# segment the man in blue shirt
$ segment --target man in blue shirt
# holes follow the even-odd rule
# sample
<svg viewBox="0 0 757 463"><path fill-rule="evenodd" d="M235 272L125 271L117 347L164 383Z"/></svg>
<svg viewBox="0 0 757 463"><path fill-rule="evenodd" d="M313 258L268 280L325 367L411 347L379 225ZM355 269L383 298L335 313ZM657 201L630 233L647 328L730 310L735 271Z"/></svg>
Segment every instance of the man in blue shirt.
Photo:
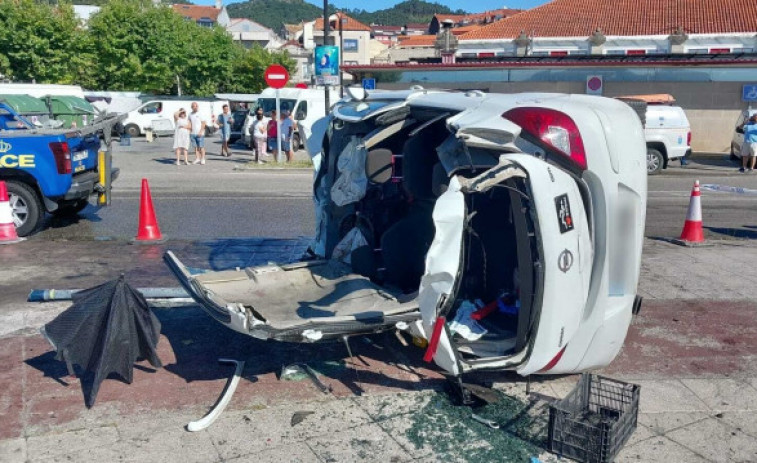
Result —
<svg viewBox="0 0 757 463"><path fill-rule="evenodd" d="M742 157L742 166L739 170L740 173L751 172L754 170L757 153L757 114L750 117L749 121L744 126L744 140L741 151Z"/></svg>

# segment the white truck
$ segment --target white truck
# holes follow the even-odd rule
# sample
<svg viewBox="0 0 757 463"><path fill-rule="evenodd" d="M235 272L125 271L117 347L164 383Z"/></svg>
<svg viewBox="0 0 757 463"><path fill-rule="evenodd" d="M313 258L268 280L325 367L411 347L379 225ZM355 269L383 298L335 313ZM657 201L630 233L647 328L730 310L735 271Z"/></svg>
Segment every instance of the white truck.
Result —
<svg viewBox="0 0 757 463"><path fill-rule="evenodd" d="M294 150L304 147L303 143L310 135L312 124L317 120L325 116L327 112L325 100L325 93L323 89L314 89L284 88L279 91L280 107L281 111L289 111L296 122L297 130L293 136L292 146ZM260 95L257 101L257 107L262 108L266 117L270 117L271 111L276 110L276 90L272 88L266 88ZM248 146L252 146L252 140L248 131L254 120L254 108L247 117L243 129L243 141ZM338 91L331 90L330 97L330 105L337 103L340 99Z"/></svg>
<svg viewBox="0 0 757 463"><path fill-rule="evenodd" d="M223 106L229 102L225 100L211 100L199 98L193 98L178 99L157 97L144 100L143 104L129 112L127 117L123 122L125 133L132 137L136 137L145 134L147 129L151 129L155 132L172 133L175 128L173 116L178 109L184 108L189 114L192 102L197 102L199 106L199 111L205 120L213 122L216 116L222 113ZM212 127L208 127L206 134L211 134L213 131Z"/></svg>
<svg viewBox="0 0 757 463"><path fill-rule="evenodd" d="M683 108L674 105L675 100L672 95L664 94L658 95L638 95L618 97L640 112L640 108L646 108L642 119L647 147L647 172L651 175L657 174L663 169L667 168L670 160L680 160L682 165L686 164L684 159L691 154L691 127Z"/></svg>

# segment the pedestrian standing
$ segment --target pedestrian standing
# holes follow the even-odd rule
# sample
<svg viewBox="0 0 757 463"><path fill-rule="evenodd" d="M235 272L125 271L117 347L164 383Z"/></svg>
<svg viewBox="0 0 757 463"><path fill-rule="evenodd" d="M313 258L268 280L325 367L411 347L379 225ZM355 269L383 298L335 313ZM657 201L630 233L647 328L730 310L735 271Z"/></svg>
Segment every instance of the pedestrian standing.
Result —
<svg viewBox="0 0 757 463"><path fill-rule="evenodd" d="M755 161L757 158L757 114L751 116L743 128L744 134L744 141L741 148L742 166L739 170L740 173L753 172L755 165Z"/></svg>
<svg viewBox="0 0 757 463"><path fill-rule="evenodd" d="M223 111L217 119L217 123L220 129L221 133L222 146L221 147L221 156L231 157L231 154L228 146L231 135L231 130L233 122L233 117L230 112L229 105L225 104L223 107Z"/></svg>
<svg viewBox="0 0 757 463"><path fill-rule="evenodd" d="M184 108L180 108L174 115L175 126L174 141L173 147L175 152L176 158L175 164L180 166L181 160L181 155L183 155L185 165L189 165L188 160L188 151L190 144L190 136L191 124Z"/></svg>
<svg viewBox="0 0 757 463"><path fill-rule="evenodd" d="M197 102L192 102L191 107L192 111L188 117L191 124L191 131L190 138L191 142L195 147L195 159L192 164L205 164L205 133L207 122L200 114L198 110L199 106Z"/></svg>
<svg viewBox="0 0 757 463"><path fill-rule="evenodd" d="M280 128L282 141L281 142L281 149L285 154L288 163L292 161L293 155L291 143L294 131L294 122L290 116L289 111L283 110L281 116Z"/></svg>
<svg viewBox="0 0 757 463"><path fill-rule="evenodd" d="M252 135L254 144L255 160L256 163L261 163L260 156L268 156L267 149L267 137L268 121L264 116L262 108L257 108L255 115L255 119L250 128L250 135Z"/></svg>
<svg viewBox="0 0 757 463"><path fill-rule="evenodd" d="M274 109L271 113L271 118L268 122L267 127L267 132L268 150L271 151L275 162L278 162L278 158L277 137L278 133L277 122L277 114Z"/></svg>

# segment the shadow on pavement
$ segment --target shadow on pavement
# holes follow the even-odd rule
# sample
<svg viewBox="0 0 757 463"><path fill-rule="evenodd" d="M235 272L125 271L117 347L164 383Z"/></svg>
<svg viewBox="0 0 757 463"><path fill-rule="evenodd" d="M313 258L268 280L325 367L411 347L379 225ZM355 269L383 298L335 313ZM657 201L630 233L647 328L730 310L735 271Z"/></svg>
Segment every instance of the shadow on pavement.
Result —
<svg viewBox="0 0 757 463"><path fill-rule="evenodd" d="M711 227L705 226L704 228L710 231L710 232L731 237L745 239L757 239L757 226L746 225L742 228L733 228Z"/></svg>
<svg viewBox="0 0 757 463"><path fill-rule="evenodd" d="M343 342L336 341L308 344L258 340L231 330L213 320L198 308L187 308L179 310L156 310L162 325L162 334L168 339L176 359L176 363L165 365L165 369L188 382L199 381L208 381L228 378L229 368L218 363L218 358L228 358L246 361L243 377L255 383L260 375L274 374L278 377L283 367L295 363L305 363L329 380L337 381L359 396L363 390L361 384L371 384L406 390L437 388L441 386L440 379L423 377L423 381L407 381L382 374L370 366L378 363L395 364L399 361L392 354L399 344L392 336L379 334L371 337L359 336L351 340L351 348L356 357L350 360ZM411 369L421 366L420 349L405 366ZM360 366L357 356L366 363ZM393 343L397 346L386 345Z"/></svg>

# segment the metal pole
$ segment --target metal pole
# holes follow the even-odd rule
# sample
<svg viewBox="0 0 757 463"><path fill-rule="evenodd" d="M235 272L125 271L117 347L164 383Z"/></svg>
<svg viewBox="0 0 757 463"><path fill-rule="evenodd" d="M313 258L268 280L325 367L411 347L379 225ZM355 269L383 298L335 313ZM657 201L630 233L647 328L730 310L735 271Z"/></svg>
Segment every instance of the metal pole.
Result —
<svg viewBox="0 0 757 463"><path fill-rule="evenodd" d="M329 44L329 29L328 6L328 0L323 0L323 11L324 33L323 44L324 46ZM325 107L325 114L327 117L330 109L330 97L329 86L324 83ZM318 62L314 64L318 67Z"/></svg>
<svg viewBox="0 0 757 463"><path fill-rule="evenodd" d="M340 14L338 14L339 24L340 47L339 48L339 61L340 59L339 73L340 97L343 98L344 96L343 77L343 72L342 72L344 52L343 51L343 29L342 18Z"/></svg>
<svg viewBox="0 0 757 463"><path fill-rule="evenodd" d="M281 119L280 100L279 95L280 91L277 87L276 92L276 115L277 137L277 152L274 161L278 163L281 156L281 125L280 123Z"/></svg>

